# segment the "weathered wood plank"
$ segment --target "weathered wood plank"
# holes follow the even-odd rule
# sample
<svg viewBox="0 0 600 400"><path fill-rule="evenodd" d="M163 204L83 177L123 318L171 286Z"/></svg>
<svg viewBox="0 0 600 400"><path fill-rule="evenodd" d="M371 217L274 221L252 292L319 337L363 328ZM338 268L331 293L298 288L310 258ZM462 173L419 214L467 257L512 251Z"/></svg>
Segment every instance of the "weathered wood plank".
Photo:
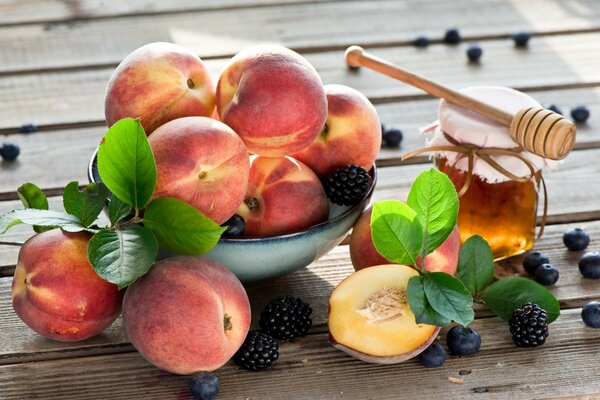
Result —
<svg viewBox="0 0 600 400"><path fill-rule="evenodd" d="M214 10L247 8L252 7L270 6L278 4L302 4L337 0L279 0L275 1L265 0L204 0L200 2L193 0L161 1L138 0L123 2L105 2L98 0L86 0L77 2L53 0L30 0L25 2L17 0L2 0L0 4L0 26L33 23L63 22L67 21L132 16L196 12Z"/></svg>
<svg viewBox="0 0 600 400"><path fill-rule="evenodd" d="M425 369L414 359L397 365L377 365L360 362L331 347L325 334L311 335L293 342L281 344L280 358L271 369L261 373L252 373L237 369L231 363L218 370L221 381L220 397L230 399L369 399L421 399L442 398L479 399L483 396L487 399L528 399L552 396L587 394L600 397L600 381L595 378L595 360L600 354L600 337L595 330L584 327L579 315L580 309L566 311L550 328L551 333L546 345L537 349L520 349L512 344L506 323L494 318L478 320L472 326L482 335L482 347L477 355L466 357L450 357L443 368ZM43 398L64 399L126 399L142 396L147 399L179 399L190 398L187 389L187 378L165 373L153 367L137 353L132 353L0 366L0 388L4 399ZM464 384L454 384L448 381L449 376L464 379ZM486 394L476 393L476 388L485 388Z"/></svg>
<svg viewBox="0 0 600 400"><path fill-rule="evenodd" d="M114 353L132 350L126 345L127 339L122 331L120 319L102 335L81 343L64 344L42 339L24 325L12 311L10 289L12 278L0 278L0 326L4 326L0 333L0 364L105 353ZM312 333L326 332L327 310L328 298L333 288L353 271L349 257L348 246L339 246L320 260L305 268L283 277L262 283L255 284L248 287L253 313L253 320L256 324L260 311L272 297L287 295L299 296L313 306L313 324ZM558 284L550 288L560 301L562 308L581 307L589 301L600 298L600 287L598 282L582 278L577 266L577 261L582 252L569 252L562 246L562 234L571 224L550 226L544 237L537 243L536 248L548 255L552 262L560 272L560 278ZM497 265L497 274L505 274L509 272L524 273L521 264L522 257L517 257ZM589 249L600 249L600 221L581 224L590 233L592 240ZM490 312L483 307L477 307L477 316L489 316Z"/></svg>
<svg viewBox="0 0 600 400"><path fill-rule="evenodd" d="M447 27L453 26L459 21L470 21L461 27L464 37L475 39L483 36L507 38L512 31L528 30L536 32L561 32L593 30L599 27L600 4L592 0L565 2L561 0L534 0L526 2L508 2L500 0L439 1L435 0L385 1L364 1L350 3L334 2L196 12L96 20L73 23L52 23L0 28L0 63L2 72L97 65L115 65L129 52L146 43L156 41L169 41L188 46L203 57L229 56L248 46L263 43L279 43L301 51L343 48L351 44L374 45L406 45L419 33L439 39ZM504 44L508 49L513 47L507 39ZM544 18L539 18L540 9L544 9Z"/></svg>

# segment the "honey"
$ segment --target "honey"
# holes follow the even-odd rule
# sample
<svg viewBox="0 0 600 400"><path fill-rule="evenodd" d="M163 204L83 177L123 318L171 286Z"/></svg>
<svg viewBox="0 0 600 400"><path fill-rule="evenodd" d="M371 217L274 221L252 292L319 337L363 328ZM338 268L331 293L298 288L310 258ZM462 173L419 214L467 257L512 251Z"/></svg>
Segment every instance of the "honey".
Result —
<svg viewBox="0 0 600 400"><path fill-rule="evenodd" d="M524 182L514 181L508 181L497 183L490 183L483 180L477 174L473 174L471 182L467 190L459 200L460 204L458 219L458 225L462 243L473 235L480 235L487 240L491 248L495 261L523 253L534 246L538 198L538 191L541 174L538 170L532 179ZM436 158L438 169L447 174L458 192L463 186L467 178L467 172L452 168L445 158Z"/></svg>

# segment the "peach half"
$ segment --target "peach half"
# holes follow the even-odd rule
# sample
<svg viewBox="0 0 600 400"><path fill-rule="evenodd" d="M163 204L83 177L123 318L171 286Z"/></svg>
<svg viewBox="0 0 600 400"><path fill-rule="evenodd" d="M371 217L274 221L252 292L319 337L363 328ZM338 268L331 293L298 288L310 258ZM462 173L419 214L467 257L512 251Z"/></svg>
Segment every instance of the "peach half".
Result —
<svg viewBox="0 0 600 400"><path fill-rule="evenodd" d="M371 363L388 364L398 363L414 357L423 351L433 342L440 330L437 326L417 324L408 302L406 290L410 278L419 274L413 268L403 265L382 265L366 268L353 273L345 279L335 288L330 297L328 322L330 343L335 347L360 360Z"/></svg>

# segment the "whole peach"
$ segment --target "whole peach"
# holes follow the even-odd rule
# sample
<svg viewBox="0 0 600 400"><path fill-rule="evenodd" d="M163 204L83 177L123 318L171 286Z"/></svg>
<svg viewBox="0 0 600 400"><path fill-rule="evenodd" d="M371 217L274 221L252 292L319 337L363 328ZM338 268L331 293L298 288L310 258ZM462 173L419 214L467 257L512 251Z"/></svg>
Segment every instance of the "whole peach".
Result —
<svg viewBox="0 0 600 400"><path fill-rule="evenodd" d="M349 248L352 263L356 271L368 267L376 265L389 264L389 261L378 253L372 241L370 223L372 207L369 207L361 216L354 226L350 239ZM435 250L425 257L425 270L431 272L445 272L452 275L456 272L461 243L458 229L456 226L446 240Z"/></svg>
<svg viewBox="0 0 600 400"><path fill-rule="evenodd" d="M29 327L42 336L55 340L68 342L86 339L96 335L109 326L119 315L124 291L119 291L115 285L106 281L99 277L88 260L87 247L91 235L87 233L67 233L58 228L35 235L24 243L20 251L12 285L12 298L14 311Z"/></svg>
<svg viewBox="0 0 600 400"><path fill-rule="evenodd" d="M372 167L381 146L381 124L377 112L371 103L363 94L352 88L342 85L333 84L324 87L327 98L328 111L327 120L323 130L311 144L292 156L311 167L321 178L325 178L337 169L352 164L358 165L368 170Z"/></svg>
<svg viewBox="0 0 600 400"><path fill-rule="evenodd" d="M253 156L251 160L251 166L248 187L244 201L236 213L245 219L245 235L253 237L281 235L298 231L327 220L329 209L329 203L323 187L316 174L306 165L290 157L271 157Z"/></svg>
<svg viewBox="0 0 600 400"><path fill-rule="evenodd" d="M125 117L140 118L147 135L168 121L185 116L211 116L215 107L214 85L211 76L200 58L186 48L170 43L157 42L145 45L135 50L122 61L113 73L109 81L105 97L105 115L108 126Z"/></svg>
<svg viewBox="0 0 600 400"><path fill-rule="evenodd" d="M321 80L315 69L303 57L289 49L279 46L265 46L250 47L235 56L223 70L217 84L216 97L217 108L221 120L238 133L252 153L267 156L279 156L292 154L309 145L323 128L327 114L326 99Z"/></svg>
<svg viewBox="0 0 600 400"><path fill-rule="evenodd" d="M128 288L123 303L123 319L126 332L133 345L147 360L157 367L170 372L180 374L190 374L202 371L211 371L220 367L228 361L243 343L249 329L251 316L249 301L243 286L231 271L214 261L197 257L179 256L158 261L148 273Z"/></svg>
<svg viewBox="0 0 600 400"><path fill-rule="evenodd" d="M157 173L156 188L152 198L165 196L174 197L192 205L220 225L233 215L244 199L247 185L250 165L247 150L243 142L235 132L225 124L207 117L186 117L171 121L160 127L148 138L155 158Z"/></svg>

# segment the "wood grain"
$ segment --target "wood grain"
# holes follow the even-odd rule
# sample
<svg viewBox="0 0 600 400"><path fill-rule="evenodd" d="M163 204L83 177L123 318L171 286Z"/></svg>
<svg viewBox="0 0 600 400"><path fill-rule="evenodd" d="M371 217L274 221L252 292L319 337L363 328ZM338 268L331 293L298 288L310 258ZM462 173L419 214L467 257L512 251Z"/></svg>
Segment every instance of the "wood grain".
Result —
<svg viewBox="0 0 600 400"><path fill-rule="evenodd" d="M134 49L149 42L166 41L178 43L189 47L203 57L231 56L243 48L260 43L278 43L300 51L332 49L343 49L350 44L369 45L406 45L418 35L426 35L440 40L446 28L465 20L461 30L463 35L471 41L483 36L506 38L503 45L512 50L512 43L507 39L512 32L523 30L554 33L597 29L600 24L600 4L593 0L581 0L566 3L561 0L533 0L524 2L497 0L469 0L453 1L421 0L390 0L378 1L364 0L350 3L332 2L209 11L187 12L176 14L103 19L80 22L36 24L0 28L0 71L19 71L97 65L115 65ZM538 16L540 9L544 9L544 19Z"/></svg>
<svg viewBox="0 0 600 400"><path fill-rule="evenodd" d="M600 63L600 33L592 34L534 38L528 50L517 50L506 40L497 40L486 42L484 56L480 64L467 63L465 53L467 43L457 46L435 45L423 50L410 47L370 49L372 53L413 71L454 88L478 85L499 85L513 87L536 94L541 90L554 92L555 103L561 98L556 89L570 89L574 87L594 87L590 93L592 100L597 99L596 86L600 85L600 70L594 67ZM32 74L0 76L0 132L16 132L18 127L25 123L34 123L39 126L72 124L104 124L104 96L107 84L114 67L107 68L46 72ZM345 65L342 50L319 53L305 53L306 57L318 70L325 84L338 83L353 87L364 93L375 103L426 99L427 95L418 89L369 70L349 71ZM207 66L216 80L228 59L207 60ZM571 107L577 104L566 104Z"/></svg>
<svg viewBox="0 0 600 400"><path fill-rule="evenodd" d="M600 337L595 329L585 328L579 317L580 309L566 311L550 328L550 336L546 345L537 349L520 349L512 344L506 323L494 318L478 320L472 326L482 335L482 347L477 355L466 357L450 357L442 368L424 369L415 359L396 365L377 365L360 362L331 347L325 334L310 335L302 339L281 345L280 358L271 369L259 374L236 369L231 363L218 370L221 383L220 399L430 399L434 398L487 399L529 399L553 396L584 394L600 396L600 380L596 379L594 360L600 356ZM130 353L0 366L0 388L4 399L42 398L65 399L127 399L140 396L146 399L189 399L186 377L171 375L154 368L136 352ZM453 384L448 381L449 376L464 379L464 384Z"/></svg>
<svg viewBox="0 0 600 400"><path fill-rule="evenodd" d="M182 13L197 12L213 10L234 9L268 6L283 4L304 4L337 0L279 0L275 1L265 0L204 0L200 2L193 0L162 1L140 0L130 0L123 2L92 0L67 1L53 0L29 0L24 2L17 0L6 0L0 3L0 26L11 25L19 25L35 23L64 22L79 21L89 19L111 18L131 16Z"/></svg>
<svg viewBox="0 0 600 400"><path fill-rule="evenodd" d="M131 350L121 327L120 319L101 336L79 343L58 343L43 339L25 326L12 311L10 289L12 278L0 278L0 324L3 328L0 332L0 364L59 358L105 353L113 353ZM326 332L327 306L330 293L336 285L353 271L348 252L348 246L338 246L323 258L307 267L281 278L252 285L247 288L251 301L254 324L258 319L261 311L272 297L290 295L301 297L313 307L313 324L312 333ZM548 256L553 264L561 272L558 284L549 288L560 301L561 308L578 308L590 301L600 299L600 282L582 278L577 266L577 262L582 252L568 252L562 244L562 233L570 227L577 226L585 228L592 238L589 250L600 249L600 220L588 223L576 225L571 224L550 226L544 237L537 243L536 248ZM515 274L526 275L521 265L522 257L516 257L496 265L497 275ZM490 311L481 306L477 306L477 317L491 316Z"/></svg>

